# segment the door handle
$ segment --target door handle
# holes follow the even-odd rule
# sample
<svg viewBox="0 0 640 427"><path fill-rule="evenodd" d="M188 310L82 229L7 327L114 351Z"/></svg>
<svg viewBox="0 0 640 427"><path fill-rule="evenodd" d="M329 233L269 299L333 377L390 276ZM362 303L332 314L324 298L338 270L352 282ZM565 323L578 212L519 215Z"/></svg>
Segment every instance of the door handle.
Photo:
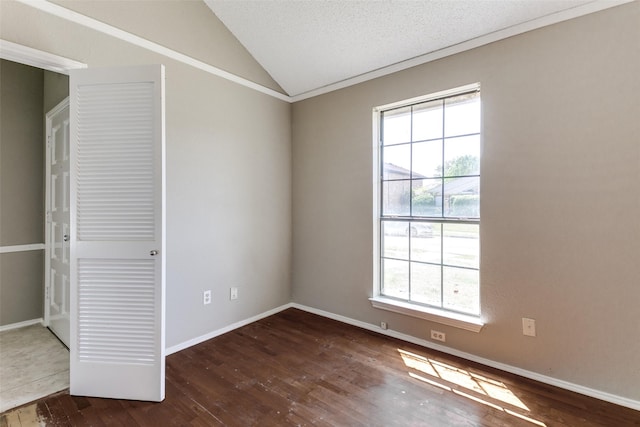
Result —
<svg viewBox="0 0 640 427"><path fill-rule="evenodd" d="M69 241L70 236L68 234L64 234L66 235L63 235L63 241L67 242L68 241Z"/></svg>
<svg viewBox="0 0 640 427"><path fill-rule="evenodd" d="M156 256L158 253L158 251L156 250L151 250L150 252L150 256Z"/></svg>

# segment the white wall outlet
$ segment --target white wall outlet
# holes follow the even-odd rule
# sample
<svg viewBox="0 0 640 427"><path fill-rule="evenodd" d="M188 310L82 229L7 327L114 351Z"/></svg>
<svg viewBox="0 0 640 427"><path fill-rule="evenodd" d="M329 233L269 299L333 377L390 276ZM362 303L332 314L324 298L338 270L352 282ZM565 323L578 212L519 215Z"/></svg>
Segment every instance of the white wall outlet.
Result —
<svg viewBox="0 0 640 427"><path fill-rule="evenodd" d="M528 336L535 337L536 335L536 330L535 321L534 319L526 318L522 318L523 335Z"/></svg>
<svg viewBox="0 0 640 427"><path fill-rule="evenodd" d="M211 290L207 290L203 292L203 304L206 305L210 304L212 300L212 297Z"/></svg>
<svg viewBox="0 0 640 427"><path fill-rule="evenodd" d="M434 330L431 330L431 339L438 340L436 341L446 342L446 334L443 332L438 331Z"/></svg>
<svg viewBox="0 0 640 427"><path fill-rule="evenodd" d="M238 299L238 289L237 287L233 287L231 288L230 289L230 300L234 300Z"/></svg>
<svg viewBox="0 0 640 427"><path fill-rule="evenodd" d="M388 329L388 325L387 322L383 321L381 321L380 324L381 329L385 329L384 330Z"/></svg>

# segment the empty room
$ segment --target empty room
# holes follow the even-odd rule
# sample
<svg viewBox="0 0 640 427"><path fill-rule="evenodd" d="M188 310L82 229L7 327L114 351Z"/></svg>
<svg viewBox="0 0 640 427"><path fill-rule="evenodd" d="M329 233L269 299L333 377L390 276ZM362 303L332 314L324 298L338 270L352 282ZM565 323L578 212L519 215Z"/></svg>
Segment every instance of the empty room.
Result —
<svg viewBox="0 0 640 427"><path fill-rule="evenodd" d="M0 425L463 426L640 426L640 2L624 0L333 1L109 0L0 0L0 50L2 87L0 197L0 327ZM26 329L40 328L64 354L64 374L55 389L14 401L14 387L31 385L6 354L30 354L29 338L13 339ZM12 124L24 101L8 78L32 73L39 85L56 72L55 100L37 92L28 164ZM46 356L27 363L27 371L42 370ZM9 340L24 344L8 352Z"/></svg>

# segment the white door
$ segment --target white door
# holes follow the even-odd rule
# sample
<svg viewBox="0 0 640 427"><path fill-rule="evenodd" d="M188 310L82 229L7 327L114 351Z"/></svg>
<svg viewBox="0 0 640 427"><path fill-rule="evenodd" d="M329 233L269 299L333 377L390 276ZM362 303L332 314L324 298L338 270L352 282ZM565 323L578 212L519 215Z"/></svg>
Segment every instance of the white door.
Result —
<svg viewBox="0 0 640 427"><path fill-rule="evenodd" d="M69 304L70 300L70 257L69 244L70 222L69 195L69 98L67 98L46 114L46 206L45 285L45 324L69 348L70 342Z"/></svg>
<svg viewBox="0 0 640 427"><path fill-rule="evenodd" d="M71 339L70 392L74 395L156 401L164 400L165 349L164 330L165 245L164 164L164 66L159 65L126 68L74 70L70 72L71 161Z"/></svg>

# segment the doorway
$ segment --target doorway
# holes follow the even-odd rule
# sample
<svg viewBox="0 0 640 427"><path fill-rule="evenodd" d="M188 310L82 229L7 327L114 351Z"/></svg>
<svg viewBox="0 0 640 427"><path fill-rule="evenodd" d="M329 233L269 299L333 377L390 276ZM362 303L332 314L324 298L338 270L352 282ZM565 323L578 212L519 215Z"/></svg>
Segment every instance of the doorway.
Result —
<svg viewBox="0 0 640 427"><path fill-rule="evenodd" d="M44 327L46 293L43 286L45 274L45 240L44 236L45 214L45 113L68 95L68 76L3 59L0 63L1 85L2 134L0 140L1 159L0 226L0 291L2 295L0 311L0 339L2 349L0 371L0 412L42 396L67 388L69 383L69 351Z"/></svg>

